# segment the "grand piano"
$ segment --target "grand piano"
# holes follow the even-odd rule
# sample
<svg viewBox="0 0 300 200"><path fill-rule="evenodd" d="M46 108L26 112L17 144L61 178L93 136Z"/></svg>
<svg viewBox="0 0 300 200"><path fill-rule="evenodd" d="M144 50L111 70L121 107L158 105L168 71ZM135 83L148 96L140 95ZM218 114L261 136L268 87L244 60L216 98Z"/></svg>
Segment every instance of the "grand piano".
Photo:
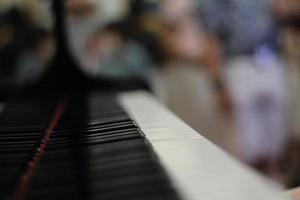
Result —
<svg viewBox="0 0 300 200"><path fill-rule="evenodd" d="M0 119L0 199L28 200L35 199L97 199L102 200L126 199L131 200L138 199L165 200L169 199L196 200L267 200L283 200L288 198L283 195L280 187L275 185L239 162L195 131L178 118L155 98L139 80L91 80L84 76L77 68L66 47L64 28L63 5L61 0L53 0L53 9L56 16L56 31L58 51L45 77L36 85L26 89L22 98L12 99L3 103Z"/></svg>

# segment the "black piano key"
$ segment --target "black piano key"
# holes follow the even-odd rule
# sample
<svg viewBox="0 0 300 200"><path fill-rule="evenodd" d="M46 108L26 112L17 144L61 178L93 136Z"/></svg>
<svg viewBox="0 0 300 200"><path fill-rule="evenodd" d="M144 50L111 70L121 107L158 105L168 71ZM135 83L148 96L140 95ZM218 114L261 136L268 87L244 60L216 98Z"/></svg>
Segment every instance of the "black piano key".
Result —
<svg viewBox="0 0 300 200"><path fill-rule="evenodd" d="M58 187L45 187L37 189L33 192L31 192L28 194L26 199L34 200L38 200L42 199L45 200L68 199L73 200L80 199L78 190L78 186L75 184L68 184L66 185L61 185Z"/></svg>
<svg viewBox="0 0 300 200"><path fill-rule="evenodd" d="M30 156L29 157L28 153L20 152L22 153L10 154L0 154L0 157L1 163L12 161L27 160L29 160Z"/></svg>
<svg viewBox="0 0 300 200"><path fill-rule="evenodd" d="M35 153L40 143L51 118L53 113L52 112L54 106L47 103L25 102L15 102L7 104L4 111L0 116L0 188L0 198L12 195L18 186L20 181Z"/></svg>
<svg viewBox="0 0 300 200"><path fill-rule="evenodd" d="M105 131L118 130L122 130L128 128L136 128L136 126L130 121L125 121L123 122L118 122L106 124L100 125L99 124L95 125L87 125L84 127L79 127L76 129L90 133L93 132ZM58 137L65 132L69 131L65 129L63 130L57 130L53 132L52 137L58 136Z"/></svg>

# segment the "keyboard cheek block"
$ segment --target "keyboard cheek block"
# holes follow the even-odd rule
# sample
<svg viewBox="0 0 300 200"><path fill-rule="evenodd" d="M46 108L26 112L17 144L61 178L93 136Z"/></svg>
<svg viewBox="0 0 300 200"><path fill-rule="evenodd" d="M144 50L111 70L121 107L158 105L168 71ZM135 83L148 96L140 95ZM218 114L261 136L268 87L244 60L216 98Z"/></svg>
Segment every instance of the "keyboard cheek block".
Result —
<svg viewBox="0 0 300 200"><path fill-rule="evenodd" d="M104 199L118 200L146 199L177 200L178 196L169 181L156 156L141 131L118 104L114 95L90 95L81 99L67 98L57 101L49 102L43 106L36 106L33 102L30 108L23 102L8 106L5 112L0 117L0 145L0 177L1 199L5 198L18 200L33 199ZM18 114L22 112L22 117Z"/></svg>

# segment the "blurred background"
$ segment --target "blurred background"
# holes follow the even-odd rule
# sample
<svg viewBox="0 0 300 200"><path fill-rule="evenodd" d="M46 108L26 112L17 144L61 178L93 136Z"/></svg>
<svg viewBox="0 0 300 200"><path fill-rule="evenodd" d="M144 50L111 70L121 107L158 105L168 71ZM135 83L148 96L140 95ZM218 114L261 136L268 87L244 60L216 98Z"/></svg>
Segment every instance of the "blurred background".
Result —
<svg viewBox="0 0 300 200"><path fill-rule="evenodd" d="M148 84L151 92L182 119L201 134L243 162L269 177L281 183L288 188L300 186L300 31L300 0L141 0L65 0L66 16L66 29L69 49L82 72L93 79L100 79L104 77L110 79L140 79ZM51 11L51 0L0 0L0 102L16 94L24 88L35 84L42 78L55 54L56 50L53 28L54 21Z"/></svg>

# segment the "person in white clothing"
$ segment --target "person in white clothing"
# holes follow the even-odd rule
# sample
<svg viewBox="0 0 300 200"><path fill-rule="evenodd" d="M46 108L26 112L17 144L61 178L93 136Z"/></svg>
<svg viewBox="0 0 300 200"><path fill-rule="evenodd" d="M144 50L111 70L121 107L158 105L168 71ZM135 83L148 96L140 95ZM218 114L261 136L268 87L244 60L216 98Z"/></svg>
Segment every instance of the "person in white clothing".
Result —
<svg viewBox="0 0 300 200"><path fill-rule="evenodd" d="M235 110L236 122L238 135L237 142L239 144L240 156L243 161L259 168L261 167L268 172L272 171L271 167L275 166L282 155L284 151L287 138L286 130L287 126L287 86L285 78L285 66L278 57L268 47L261 47L251 56L237 56L229 61L226 71L226 78L228 87L231 94Z"/></svg>

